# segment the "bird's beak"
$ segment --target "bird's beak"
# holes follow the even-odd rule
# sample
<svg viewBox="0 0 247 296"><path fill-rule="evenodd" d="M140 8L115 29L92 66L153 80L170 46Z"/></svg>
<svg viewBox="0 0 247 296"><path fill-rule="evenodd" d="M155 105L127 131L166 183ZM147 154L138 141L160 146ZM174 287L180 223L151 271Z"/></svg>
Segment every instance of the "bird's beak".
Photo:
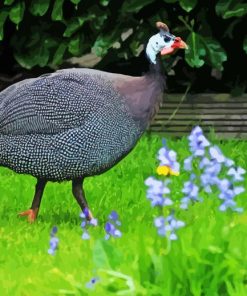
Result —
<svg viewBox="0 0 247 296"><path fill-rule="evenodd" d="M172 46L170 47L175 48L188 49L188 45L179 37L176 37Z"/></svg>
<svg viewBox="0 0 247 296"><path fill-rule="evenodd" d="M176 48L177 49L180 49L178 48L184 49L188 49L188 45L179 37L176 37L173 44L172 43L171 47L167 48L163 48L160 53L162 54L160 55L166 55L174 52Z"/></svg>

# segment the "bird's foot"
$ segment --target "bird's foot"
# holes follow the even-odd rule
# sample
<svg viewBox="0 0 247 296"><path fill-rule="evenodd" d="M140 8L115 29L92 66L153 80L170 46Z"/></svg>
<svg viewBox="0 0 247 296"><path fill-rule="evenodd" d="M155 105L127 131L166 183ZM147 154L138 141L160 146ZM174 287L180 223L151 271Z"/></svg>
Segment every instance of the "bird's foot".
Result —
<svg viewBox="0 0 247 296"><path fill-rule="evenodd" d="M94 225L95 227L97 224L97 219L94 218L90 210L88 209L90 208L85 207L83 210L83 215L84 213L83 217L87 219L86 220L90 222L90 224Z"/></svg>
<svg viewBox="0 0 247 296"><path fill-rule="evenodd" d="M34 208L36 209L30 209L26 211L19 213L19 216L28 216L28 220L31 224L32 223L36 220L38 213L39 208Z"/></svg>
<svg viewBox="0 0 247 296"><path fill-rule="evenodd" d="M94 218L90 210L88 210L87 220L88 219L90 222L93 218L94 220Z"/></svg>

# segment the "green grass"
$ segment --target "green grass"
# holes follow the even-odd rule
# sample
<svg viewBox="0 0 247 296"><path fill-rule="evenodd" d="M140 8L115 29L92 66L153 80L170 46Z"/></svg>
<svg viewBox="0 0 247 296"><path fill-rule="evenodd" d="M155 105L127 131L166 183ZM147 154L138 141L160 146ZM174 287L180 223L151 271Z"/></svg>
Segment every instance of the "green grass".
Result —
<svg viewBox="0 0 247 296"><path fill-rule="evenodd" d="M203 295L227 295L236 296L247 295L247 215L245 210L243 214L230 212L222 213L218 211L219 201L216 194L204 195L204 202L191 205L188 211L177 210L176 217L186 222L186 226L178 230L178 240L170 243L164 238L159 237L153 225L153 218L158 215L158 210L150 207L150 202L145 198L146 188L143 181L150 175L156 176L155 169L157 165L156 154L161 145L161 137L154 135L150 136L146 135L126 158L111 170L102 175L85 179L85 192L93 213L99 220L99 226L89 230L91 237L90 241L83 241L81 237L82 231L80 227L79 208L71 194L71 183L49 183L46 188L37 222L31 225L27 223L26 219L17 217L17 213L30 207L33 195L35 182L34 177L15 174L6 168L0 168L0 191L1 195L0 218L0 295L10 296L87 295L170 295L174 296ZM212 143L218 144L225 156L234 160L239 167L247 168L247 141L221 141L209 138ZM122 224L121 229L123 236L119 239L104 240L104 225L108 215L114 209L119 213ZM183 159L189 155L187 139L167 140L168 148L176 151L178 160L182 164ZM172 178L171 189L173 201L177 201L182 197L181 188L189 176L181 170L180 176ZM55 225L58 226L59 248L55 256L48 255L50 229ZM93 290L86 289L85 285L94 276L101 278ZM246 192L237 197L238 205L247 209ZM247 179L243 185L247 190Z"/></svg>

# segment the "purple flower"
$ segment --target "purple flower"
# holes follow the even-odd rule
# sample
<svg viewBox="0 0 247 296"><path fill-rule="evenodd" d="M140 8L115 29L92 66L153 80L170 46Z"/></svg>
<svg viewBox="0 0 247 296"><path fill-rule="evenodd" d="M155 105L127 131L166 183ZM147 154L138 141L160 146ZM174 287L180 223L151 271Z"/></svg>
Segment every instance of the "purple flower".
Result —
<svg viewBox="0 0 247 296"><path fill-rule="evenodd" d="M188 136L189 142L190 150L194 156L203 156L205 153L205 147L210 146L210 144L208 140L204 137L202 130L199 126L196 126L192 131L189 137Z"/></svg>
<svg viewBox="0 0 247 296"><path fill-rule="evenodd" d="M199 164L199 168L202 169L207 166L210 165L210 161L207 157L203 157L200 162Z"/></svg>
<svg viewBox="0 0 247 296"><path fill-rule="evenodd" d="M151 204L154 208L154 206L159 206L170 205L173 203L171 199L168 197L163 197L164 194L168 194L170 193L170 189L165 185L169 184L170 180L168 180L168 179L164 182L157 180L153 177L150 177L145 180L145 184L150 187L149 188L147 191L147 200L148 198L151 202Z"/></svg>
<svg viewBox="0 0 247 296"><path fill-rule="evenodd" d="M154 224L158 231L158 234L161 236L165 236L171 240L175 240L177 239L176 230L180 228L185 226L185 224L183 221L177 220L175 219L173 214L171 214L166 218L162 216L154 218Z"/></svg>
<svg viewBox="0 0 247 296"><path fill-rule="evenodd" d="M209 164L205 166L204 171L205 173L210 174L215 176L219 174L221 170L222 166L222 164L217 162L218 161L212 160L211 160Z"/></svg>
<svg viewBox="0 0 247 296"><path fill-rule="evenodd" d="M245 179L241 176L246 173L246 169L245 171L244 169L240 167L236 167L236 168L231 167L228 171L227 174L228 175L233 177L234 182L238 181L242 181Z"/></svg>
<svg viewBox="0 0 247 296"><path fill-rule="evenodd" d="M82 235L82 239L85 240L86 240L90 239L90 235L89 234L85 229Z"/></svg>
<svg viewBox="0 0 247 296"><path fill-rule="evenodd" d="M51 237L50 240L50 248L48 249L48 253L52 255L54 255L56 250L58 249L58 247L59 239L55 236L58 230L56 226L54 226L51 231L50 236Z"/></svg>
<svg viewBox="0 0 247 296"><path fill-rule="evenodd" d="M226 159L222 153L219 147L217 146L213 146L209 148L209 153L211 157L211 159L215 160L219 163L223 163L227 160Z"/></svg>
<svg viewBox="0 0 247 296"><path fill-rule="evenodd" d="M90 221L88 220L89 212L88 208L85 208L80 214L81 219L82 217L81 227L83 231L82 238L83 240L87 240L90 239L90 236L87 229L89 225L96 226L97 226L98 223L97 220L98 219L92 218Z"/></svg>
<svg viewBox="0 0 247 296"><path fill-rule="evenodd" d="M193 156L191 156L189 157L184 160L184 169L187 171L191 171L192 170L192 166Z"/></svg>
<svg viewBox="0 0 247 296"><path fill-rule="evenodd" d="M115 224L119 226L121 225L121 222L118 220L119 216L116 211L112 211L108 217L108 219L114 221Z"/></svg>
<svg viewBox="0 0 247 296"><path fill-rule="evenodd" d="M171 168L173 170L171 171L179 172L180 168L180 164L176 161L176 156L177 156L176 152L172 150L168 150L166 147L162 147L158 152L158 157L157 157L160 161L160 166L167 166Z"/></svg>
<svg viewBox="0 0 247 296"><path fill-rule="evenodd" d="M106 240L112 237L118 238L122 236L122 235L121 231L116 227L122 224L120 223L119 219L118 221L119 215L114 211L113 210L109 216L108 215L109 221L106 222L105 227L106 234L105 237Z"/></svg>
<svg viewBox="0 0 247 296"><path fill-rule="evenodd" d="M108 217L110 219L114 221L118 220L118 216L119 217L116 211L112 211Z"/></svg>
<svg viewBox="0 0 247 296"><path fill-rule="evenodd" d="M233 183L231 182L227 179L223 179L218 181L218 187L220 190L219 198L223 201L220 207L218 208L222 211L226 211L229 208L233 210L234 211L240 212L244 209L241 208L237 208L236 203L234 199L235 196L245 191L245 189L244 188L240 186L234 187Z"/></svg>
<svg viewBox="0 0 247 296"><path fill-rule="evenodd" d="M99 280L99 278L97 277L93 277L90 281L86 283L86 287L90 289L94 289L95 285Z"/></svg>
<svg viewBox="0 0 247 296"><path fill-rule="evenodd" d="M230 167L234 165L236 163L232 160L227 158L225 158L225 165L226 167Z"/></svg>
<svg viewBox="0 0 247 296"><path fill-rule="evenodd" d="M195 184L192 182L195 178L195 175L193 174L191 174L190 181L185 182L182 191L185 195L186 196L182 198L180 202L181 203L180 208L185 209L187 209L189 204L193 201L201 201L202 199L198 197L199 191L199 187Z"/></svg>

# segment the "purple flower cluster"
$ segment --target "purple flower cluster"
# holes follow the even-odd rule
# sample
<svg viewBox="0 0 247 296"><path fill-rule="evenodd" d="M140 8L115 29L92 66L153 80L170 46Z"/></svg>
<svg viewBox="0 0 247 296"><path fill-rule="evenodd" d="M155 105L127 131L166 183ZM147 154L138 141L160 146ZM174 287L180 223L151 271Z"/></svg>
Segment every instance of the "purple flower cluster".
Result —
<svg viewBox="0 0 247 296"><path fill-rule="evenodd" d="M177 155L175 151L171 150L170 150L166 147L166 143L164 139L163 138L163 143L164 147L161 148L158 152L158 158L160 162L160 165L158 166L168 166L172 171L179 172L180 168L180 165L176 160Z"/></svg>
<svg viewBox="0 0 247 296"><path fill-rule="evenodd" d="M193 129L189 137L189 144L192 155L184 160L184 170L192 172L192 163L194 159L199 161L199 166L201 173L198 180L198 186L189 182L185 183L183 191L185 194L181 201L181 208L187 209L190 202L194 200L200 200L198 193L201 188L208 193L212 193L212 186L216 186L220 192L219 194L219 198L222 202L218 210L225 211L229 208L239 212L243 210L237 207L235 199L234 201L235 196L243 192L244 188L241 186L234 187L234 182L244 181L242 176L246 171L240 167L234 167L234 161L225 157L218 146L212 146L204 136L201 128L198 126ZM223 169L227 170L227 175L232 178L229 180L225 178L221 179L219 175ZM195 179L195 175L191 172L191 179Z"/></svg>
<svg viewBox="0 0 247 296"><path fill-rule="evenodd" d="M166 217L166 218L162 216L154 218L154 224L158 231L158 234L161 236L165 236L169 238L171 240L177 240L177 236L175 232L178 229L185 226L185 224L183 221L177 220L175 219L173 213Z"/></svg>
<svg viewBox="0 0 247 296"><path fill-rule="evenodd" d="M88 219L89 215L89 211L88 208L85 208L80 214L80 218L82 219L81 226L81 227L83 231L82 238L83 240L87 240L91 237L90 236L88 232L88 226L97 226L98 222L97 223L97 219L93 218L90 220Z"/></svg>
<svg viewBox="0 0 247 296"><path fill-rule="evenodd" d="M106 233L105 238L107 241L110 237L114 237L117 238L122 236L122 234L118 228L117 227L121 225L121 222L119 220L119 216L116 211L112 211L108 217L108 220L105 225L105 229Z"/></svg>
<svg viewBox="0 0 247 296"><path fill-rule="evenodd" d="M225 157L218 146L212 145L205 137L201 128L197 125L188 137L189 141L189 148L191 155L184 160L184 170L190 173L190 179L183 184L182 192L183 196L180 201L180 209L187 209L192 202L204 200L198 195L202 189L207 193L212 193L212 186L219 190L219 198L222 202L219 208L220 211L225 211L229 208L240 213L244 209L237 207L234 198L245 190L242 186L234 186L234 182L240 182L244 180L243 176L246 172L243 168L234 166L234 161ZM170 182L170 180L161 181L151 176L144 181L148 187L147 192L147 199L150 200L152 207L158 207L162 209L169 206L173 205L173 202L169 195L171 190L167 186ZM168 237L171 241L177 239L176 230L181 227L185 226L185 222L174 219L174 210L167 218L162 216L155 218L154 223L158 231L159 235ZM159 151L157 157L160 162L160 167L165 166L178 173L172 175L179 175L180 166L176 159L176 153L166 147L162 147ZM219 174L224 170L231 180L225 178L221 179ZM200 174L194 174L194 168L200 170ZM162 145L167 146L164 140Z"/></svg>
<svg viewBox="0 0 247 296"><path fill-rule="evenodd" d="M170 178L163 181L158 180L151 176L145 180L145 184L149 187L147 190L147 199L150 200L152 207L158 207L162 209L169 206L173 205L173 202L169 195L170 193L170 189L167 185L171 182ZM159 235L164 236L171 240L177 240L176 230L186 225L184 222L179 220L176 220L173 213L166 217L161 216L154 218L154 224L157 229ZM172 171L179 173L180 166L176 159L176 151L170 150L166 147L162 147L158 152L158 158L160 161L160 167L165 166L169 167ZM163 145L166 145L166 143L163 139Z"/></svg>
<svg viewBox="0 0 247 296"><path fill-rule="evenodd" d="M55 254L55 252L58 248L58 244L59 240L56 236L56 234L58 230L56 226L54 226L51 231L50 236L51 237L50 240L50 248L48 250L48 254L53 255Z"/></svg>
<svg viewBox="0 0 247 296"><path fill-rule="evenodd" d="M152 207L156 206L160 206L171 205L173 204L172 200L167 196L164 196L170 193L170 189L166 186L170 183L170 180L168 179L163 182L159 180L157 180L153 177L150 177L145 180L145 185L149 186L149 188L147 191L147 198L150 200L151 204Z"/></svg>
<svg viewBox="0 0 247 296"><path fill-rule="evenodd" d="M192 201L202 201L202 198L198 197L199 189L199 188L193 181L195 178L195 174L191 174L190 179L190 181L185 182L182 191L185 195L181 200L180 208L185 209L187 209L189 204Z"/></svg>

